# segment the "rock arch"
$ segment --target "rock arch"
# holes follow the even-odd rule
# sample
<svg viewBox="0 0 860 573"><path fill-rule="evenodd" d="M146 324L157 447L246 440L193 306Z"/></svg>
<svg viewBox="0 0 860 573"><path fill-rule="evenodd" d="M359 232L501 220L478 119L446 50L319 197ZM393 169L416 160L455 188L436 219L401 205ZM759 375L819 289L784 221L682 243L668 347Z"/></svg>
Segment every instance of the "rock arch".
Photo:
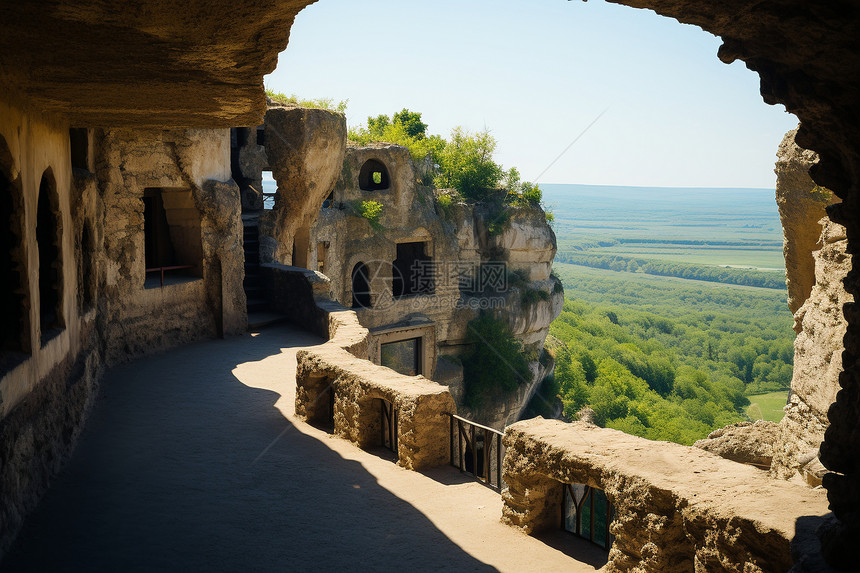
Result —
<svg viewBox="0 0 860 573"><path fill-rule="evenodd" d="M14 164L11 154L4 138L0 135L0 318L0 373L4 372L18 363L13 354L28 354L30 350L27 298L27 278L24 242L24 203L18 179L12 176Z"/></svg>
<svg viewBox="0 0 860 573"><path fill-rule="evenodd" d="M39 314L42 344L46 343L56 332L64 327L63 306L62 230L62 219L59 206L59 199L56 182L52 171L49 167L43 174L40 183L38 195L36 221L36 237L38 248L38 274Z"/></svg>

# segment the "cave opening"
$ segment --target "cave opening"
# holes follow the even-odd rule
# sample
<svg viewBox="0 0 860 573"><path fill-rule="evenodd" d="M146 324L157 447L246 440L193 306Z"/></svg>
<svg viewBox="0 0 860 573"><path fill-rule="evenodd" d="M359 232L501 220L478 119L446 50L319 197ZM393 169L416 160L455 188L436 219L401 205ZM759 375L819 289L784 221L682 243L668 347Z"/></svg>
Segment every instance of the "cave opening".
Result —
<svg viewBox="0 0 860 573"><path fill-rule="evenodd" d="M351 274L352 296L352 308L371 308L372 304L370 281L368 269L364 263L360 262L354 266Z"/></svg>
<svg viewBox="0 0 860 573"><path fill-rule="evenodd" d="M390 179L388 171L384 163L376 159L368 159L362 166L359 176L359 188L364 191L374 191L385 190L390 187Z"/></svg>
<svg viewBox="0 0 860 573"><path fill-rule="evenodd" d="M56 184L50 168L43 175L40 183L38 200L36 234L39 256L38 279L39 283L39 310L42 346L56 336L64 327L62 308L63 281L62 276L62 229Z"/></svg>
<svg viewBox="0 0 860 573"><path fill-rule="evenodd" d="M22 262L23 257L22 238L23 203L21 195L9 175L12 166L5 140L0 136L0 318L0 373L4 373L24 360L29 350L27 343L29 330L26 326L25 288L24 281L26 274Z"/></svg>

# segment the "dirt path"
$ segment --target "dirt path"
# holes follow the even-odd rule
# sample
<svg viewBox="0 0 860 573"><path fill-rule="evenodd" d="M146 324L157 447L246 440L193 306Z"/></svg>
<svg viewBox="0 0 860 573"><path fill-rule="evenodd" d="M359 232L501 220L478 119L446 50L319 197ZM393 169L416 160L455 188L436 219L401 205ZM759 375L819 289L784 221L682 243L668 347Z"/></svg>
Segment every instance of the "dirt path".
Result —
<svg viewBox="0 0 860 573"><path fill-rule="evenodd" d="M110 370L103 382L101 395L74 456L29 521L0 571L292 571L321 570L594 571L594 566L569 558L565 552L599 565L606 555L594 546L560 533L538 541L500 523L501 501L498 493L463 478L455 468L445 467L423 474L402 470L381 454L367 452L293 418L296 349L320 343L319 339L284 326L234 339L202 342Z"/></svg>

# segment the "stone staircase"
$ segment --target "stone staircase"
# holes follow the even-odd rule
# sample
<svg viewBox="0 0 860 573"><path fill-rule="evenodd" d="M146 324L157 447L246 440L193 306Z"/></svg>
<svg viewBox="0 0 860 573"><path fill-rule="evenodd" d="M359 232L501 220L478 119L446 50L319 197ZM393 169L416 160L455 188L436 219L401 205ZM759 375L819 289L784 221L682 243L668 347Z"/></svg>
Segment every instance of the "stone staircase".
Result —
<svg viewBox="0 0 860 573"><path fill-rule="evenodd" d="M253 330L285 321L286 317L282 314L271 311L266 296L260 265L258 214L245 214L242 216L243 222L243 238L245 262L244 266L245 276L243 285L247 301L248 329Z"/></svg>

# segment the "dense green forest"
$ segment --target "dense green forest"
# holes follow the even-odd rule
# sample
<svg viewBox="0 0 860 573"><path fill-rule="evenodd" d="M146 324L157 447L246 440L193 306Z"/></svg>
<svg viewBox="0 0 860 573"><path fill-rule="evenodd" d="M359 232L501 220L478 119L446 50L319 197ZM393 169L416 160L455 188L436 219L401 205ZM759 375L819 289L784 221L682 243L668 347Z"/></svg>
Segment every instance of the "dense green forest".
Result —
<svg viewBox="0 0 860 573"><path fill-rule="evenodd" d="M766 271L669 261L656 260L616 255L581 254L574 252L559 252L556 256L555 261L616 271L636 272L655 275L676 277L690 279L784 290L785 286L784 271Z"/></svg>
<svg viewBox="0 0 860 573"><path fill-rule="evenodd" d="M784 291L713 284L592 269L558 263L555 270L564 283L567 294L563 312L552 325L547 345L555 354L557 364L553 390L561 396L566 416L573 418L584 405L592 407L600 424L648 438L690 444L720 426L747 419L745 411L750 394L787 390L792 376L793 342L792 318L786 307Z"/></svg>

